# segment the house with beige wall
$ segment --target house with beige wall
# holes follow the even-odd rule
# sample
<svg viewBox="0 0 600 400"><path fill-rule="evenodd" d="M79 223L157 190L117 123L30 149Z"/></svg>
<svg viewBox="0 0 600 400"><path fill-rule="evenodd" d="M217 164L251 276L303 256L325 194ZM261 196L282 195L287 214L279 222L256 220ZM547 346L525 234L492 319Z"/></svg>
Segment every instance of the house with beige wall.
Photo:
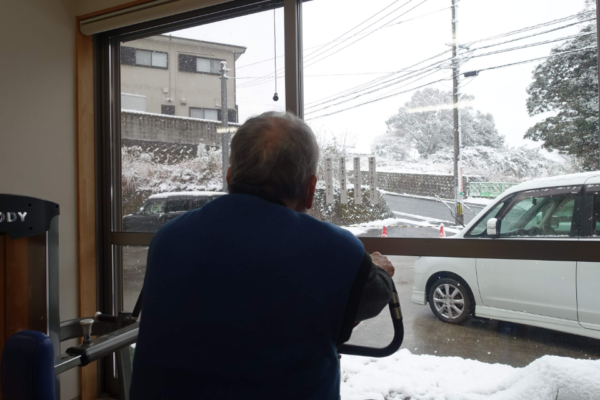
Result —
<svg viewBox="0 0 600 400"><path fill-rule="evenodd" d="M153 113L212 120L221 120L221 61L225 61L230 71L226 74L233 79L228 79L227 101L230 122L237 122L236 85L236 61L246 51L246 47L183 38L167 35L158 35L123 43L121 47L121 108Z"/></svg>

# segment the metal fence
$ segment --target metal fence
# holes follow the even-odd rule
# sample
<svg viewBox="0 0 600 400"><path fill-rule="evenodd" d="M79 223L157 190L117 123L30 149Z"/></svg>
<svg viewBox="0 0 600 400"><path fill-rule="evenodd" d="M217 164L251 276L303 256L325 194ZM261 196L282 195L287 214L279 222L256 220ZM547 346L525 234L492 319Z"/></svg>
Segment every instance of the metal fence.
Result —
<svg viewBox="0 0 600 400"><path fill-rule="evenodd" d="M509 188L518 184L519 183L493 182L469 182L469 197L476 197L495 198L501 194Z"/></svg>

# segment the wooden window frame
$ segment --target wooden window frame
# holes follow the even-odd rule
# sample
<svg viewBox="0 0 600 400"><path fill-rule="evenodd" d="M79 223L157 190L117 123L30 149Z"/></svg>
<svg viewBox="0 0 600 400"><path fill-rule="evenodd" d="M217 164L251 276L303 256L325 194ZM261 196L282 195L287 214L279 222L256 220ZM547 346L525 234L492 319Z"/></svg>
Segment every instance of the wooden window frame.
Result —
<svg viewBox="0 0 600 400"><path fill-rule="evenodd" d="M110 209L107 209L106 181L118 176L119 170L106 175L100 172L107 168L105 156L101 151L107 144L102 132L114 128L114 121L104 121L96 114L111 114L103 102L110 95L104 87L95 87L100 76L106 81L112 79L107 72L97 67L108 65L107 56L118 57L118 53L102 54L94 44L103 41L81 34L79 20L145 3L151 0L138 0L76 18L76 103L77 195L77 236L79 287L79 313L81 317L93 315L102 305L102 283L114 278L114 271L105 271L101 266L106 257L106 241L112 245L149 245L153 234L116 232L111 231L112 223ZM554 260L600 261L596 243L592 241L554 241L473 239L451 240L404 238L400 239L360 238L368 252L377 251L389 255ZM282 0L285 8L286 86L286 108L290 112L303 117L302 52L302 13L301 0ZM150 31L158 26L165 31L173 30L175 25L180 29L196 25L194 18L204 15L212 22L225 18L218 12L228 9L242 0L216 6L141 24L135 27L119 29L111 34L118 35L128 34L128 40L148 36ZM98 363L94 362L80 370L81 400L92 400L98 397L100 384ZM267 9L276 7L274 1L260 1ZM599 16L596 26L600 27L600 5L596 9Z"/></svg>

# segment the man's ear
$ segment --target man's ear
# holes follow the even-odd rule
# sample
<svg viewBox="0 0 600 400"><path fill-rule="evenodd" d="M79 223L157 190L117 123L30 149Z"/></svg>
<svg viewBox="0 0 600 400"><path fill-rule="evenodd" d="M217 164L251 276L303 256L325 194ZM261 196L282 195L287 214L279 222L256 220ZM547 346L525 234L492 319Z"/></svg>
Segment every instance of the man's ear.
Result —
<svg viewBox="0 0 600 400"><path fill-rule="evenodd" d="M312 208L316 187L317 179L318 178L314 175L310 177L307 187L307 191L306 208L307 210Z"/></svg>
<svg viewBox="0 0 600 400"><path fill-rule="evenodd" d="M226 180L228 185L230 184L231 174L231 167L229 167L226 174Z"/></svg>

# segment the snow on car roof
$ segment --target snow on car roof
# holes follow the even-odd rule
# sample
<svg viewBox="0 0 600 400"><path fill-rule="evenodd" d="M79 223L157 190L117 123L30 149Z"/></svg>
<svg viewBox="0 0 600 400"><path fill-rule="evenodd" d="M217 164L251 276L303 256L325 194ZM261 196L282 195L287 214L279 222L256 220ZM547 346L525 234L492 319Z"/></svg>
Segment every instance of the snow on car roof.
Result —
<svg viewBox="0 0 600 400"><path fill-rule="evenodd" d="M223 192L207 191L187 191L183 192L168 192L156 194L149 197L149 199L166 198L170 197L183 196L191 197L200 196L218 196L228 194Z"/></svg>
<svg viewBox="0 0 600 400"><path fill-rule="evenodd" d="M600 176L600 171L594 171L590 172L563 175L545 178L541 178L528 181L512 187L505 192L505 194L534 189L549 187L554 187L574 185L582 185L589 179L595 177Z"/></svg>

